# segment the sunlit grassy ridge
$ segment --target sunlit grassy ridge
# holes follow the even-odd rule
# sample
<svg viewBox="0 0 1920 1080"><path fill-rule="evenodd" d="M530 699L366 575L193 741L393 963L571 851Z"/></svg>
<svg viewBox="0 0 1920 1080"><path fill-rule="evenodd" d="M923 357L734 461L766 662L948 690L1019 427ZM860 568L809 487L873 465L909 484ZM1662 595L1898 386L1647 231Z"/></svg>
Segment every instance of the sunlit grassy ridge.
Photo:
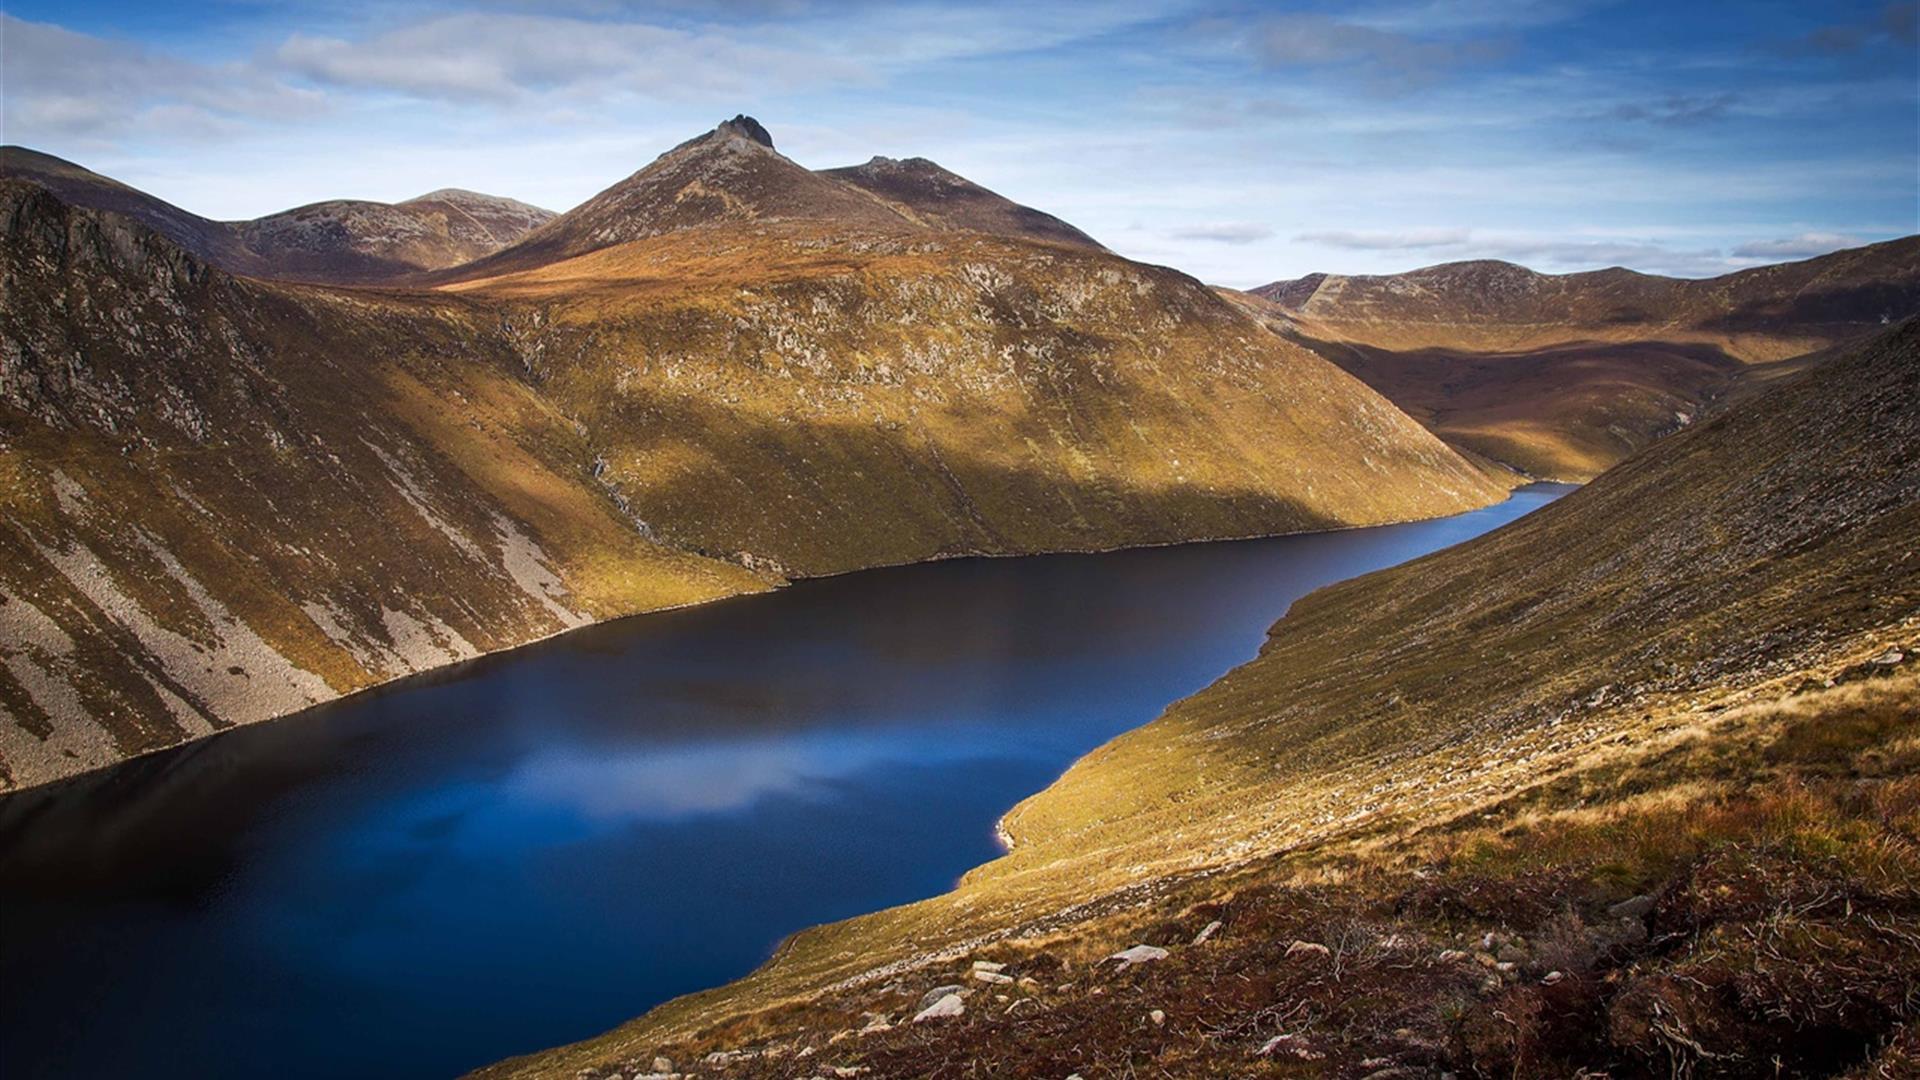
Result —
<svg viewBox="0 0 1920 1080"><path fill-rule="evenodd" d="M1817 1072L1865 1054L1912 1015L1914 1001L1879 989L1920 971L1913 930L1915 645L1920 643L1920 474L1920 325L1910 323L1650 450L1581 491L1493 535L1307 596L1278 624L1258 658L1091 754L1005 819L1016 848L940 898L804 932L746 981L674 1002L597 1041L496 1067L490 1075L554 1075L667 1053L746 1051L726 1075L784 1075L802 1050L883 1075L1051 1074L1099 1063L1107 1076L1149 1064L1177 1075L1218 1075L1223 1063L1278 1076L1357 1068L1371 1044L1390 1049L1401 1016L1434 1061L1544 1077L1620 1059L1711 1061L1776 1009L1812 1009L1849 969L1813 967L1806 991L1731 983L1746 947L1707 932L1758 919L1779 900L1771 884L1880 899L1893 931L1824 909L1803 911L1805 935L1839 935L1874 973L1848 1017L1809 1016L1839 1031ZM1561 913L1593 920L1638 889L1670 890L1696 959L1677 976L1656 956L1647 979L1708 978L1733 997L1669 1028L1681 1042L1644 1041L1652 1009L1676 1007L1653 982L1636 999L1595 991L1571 1014L1472 964L1438 957L1464 928L1538 938ZM1323 874L1369 883L1348 896L1268 892L1230 948L1253 987L1231 990L1199 951L1138 984L1088 972L1088 963L1138 940L1182 944L1250 886L1296 890ZM871 1011L898 1021L927 987L968 979L967 958L1006 960L1037 985L977 994L964 1023L848 1038ZM1297 986L1279 966L1294 935L1338 950L1338 922L1365 922L1370 984ZM1708 917L1688 892L1713 868L1764 875L1754 909ZM1318 1017L1321 1057L1255 1058L1263 1039L1289 1032L1287 1012ZM1484 1003L1512 990L1541 1022L1532 1035L1486 1033ZM1148 1008L1207 1011L1204 1025L1170 1031L1141 1018ZM1581 977L1643 962L1637 945L1601 965L1608 943L1595 939ZM1619 1030L1598 1042L1560 1039L1617 1014ZM1416 956L1377 943L1397 933L1423 943ZM1767 961L1804 967L1818 956L1803 949ZM1428 885L1407 871L1424 863L1445 872ZM1199 1007L1198 984L1226 1002Z"/></svg>

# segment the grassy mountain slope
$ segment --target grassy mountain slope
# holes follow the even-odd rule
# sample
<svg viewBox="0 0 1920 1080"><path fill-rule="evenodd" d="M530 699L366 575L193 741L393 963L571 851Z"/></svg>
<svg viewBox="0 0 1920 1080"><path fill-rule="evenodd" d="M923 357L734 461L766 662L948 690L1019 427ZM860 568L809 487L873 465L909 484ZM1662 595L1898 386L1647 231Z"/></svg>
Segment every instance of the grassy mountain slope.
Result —
<svg viewBox="0 0 1920 1080"><path fill-rule="evenodd" d="M997 1075L1364 1076L1386 1069L1548 1077L1602 1068L1612 1075L1890 1075L1915 1052L1906 1024L1920 1016L1920 682L1920 576L1913 571L1920 516L1920 323L1910 322L1661 443L1556 504L1475 542L1317 592L1294 605L1255 660L1090 755L1004 820L1015 847L938 899L800 933L748 980L672 1003L601 1039L486 1069L489 1076L611 1076L664 1054L704 1075L759 1077L855 1068L880 1077ZM908 1024L930 987L966 986L963 1018ZM1139 942L1165 947L1169 956L1124 972L1101 958ZM1007 965L1005 984L973 975L974 958Z"/></svg>
<svg viewBox="0 0 1920 1080"><path fill-rule="evenodd" d="M238 723L265 719L374 683L556 632L584 621L767 587L743 568L667 549L646 539L583 467L585 447L573 425L518 378L518 360L494 313L466 304L380 294L333 294L230 277L125 217L69 206L35 185L0 182L0 231L6 238L0 341L0 464L6 479L0 541L0 786L42 782Z"/></svg>
<svg viewBox="0 0 1920 1080"><path fill-rule="evenodd" d="M908 209L914 217L952 228L959 228L996 235L1044 240L1097 249L1102 246L1075 227L1047 213L1015 203L923 158L899 159L876 157L861 165L825 170L822 174L860 187Z"/></svg>
<svg viewBox="0 0 1920 1080"><path fill-rule="evenodd" d="M1266 332L1188 277L1093 250L867 216L875 198L791 165L737 121L665 155L654 173L701 186L671 213L719 210L575 257L542 261L554 237L595 236L614 197L593 200L510 250L528 269L427 290L360 290L252 280L220 271L129 216L72 205L33 181L0 182L5 281L0 300L0 457L7 474L0 568L0 759L6 785L32 784L588 621L772 586L785 578L959 554L1071 550L1366 524L1456 512L1496 500L1505 490L1351 376ZM727 206L802 205L814 216L736 217ZM851 220L812 195L819 183L854 201Z"/></svg>
<svg viewBox="0 0 1920 1080"><path fill-rule="evenodd" d="M222 222L202 218L130 187L53 156L19 147L0 147L0 177L32 181L72 205L123 214L160 233L190 253L232 273L296 281L369 284L380 283L468 262L512 244L557 215L513 200L450 188L395 204L358 200L338 200L308 205L250 221Z"/></svg>
<svg viewBox="0 0 1920 1080"><path fill-rule="evenodd" d="M1682 427L1762 365L1811 353L1873 332L1920 310L1920 238L1909 238L1695 282L1616 269L1551 276L1502 262L1450 263L1394 276L1316 275L1261 287L1239 301L1283 334L1309 345L1385 394L1452 444L1540 476L1587 479L1654 438Z"/></svg>

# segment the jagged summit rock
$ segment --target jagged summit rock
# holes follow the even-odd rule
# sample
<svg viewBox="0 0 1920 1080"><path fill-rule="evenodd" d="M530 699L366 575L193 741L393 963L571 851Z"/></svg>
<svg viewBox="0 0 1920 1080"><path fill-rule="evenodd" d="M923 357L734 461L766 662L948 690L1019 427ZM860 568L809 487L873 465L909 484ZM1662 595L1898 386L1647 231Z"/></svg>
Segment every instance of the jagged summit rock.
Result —
<svg viewBox="0 0 1920 1080"><path fill-rule="evenodd" d="M743 114L737 114L735 117L718 125L716 131L741 135L771 149L775 147L774 141L765 127L754 118Z"/></svg>

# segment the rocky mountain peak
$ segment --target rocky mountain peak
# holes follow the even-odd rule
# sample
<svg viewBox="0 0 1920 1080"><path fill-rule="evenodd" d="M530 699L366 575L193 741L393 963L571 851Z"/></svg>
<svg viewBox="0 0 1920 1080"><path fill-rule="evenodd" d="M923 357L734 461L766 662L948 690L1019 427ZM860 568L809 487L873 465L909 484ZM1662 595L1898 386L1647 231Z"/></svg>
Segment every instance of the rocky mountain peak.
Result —
<svg viewBox="0 0 1920 1080"><path fill-rule="evenodd" d="M715 128L716 134L728 134L741 136L758 143L770 149L774 149L773 139L765 127L752 117L738 113L734 118L723 122Z"/></svg>

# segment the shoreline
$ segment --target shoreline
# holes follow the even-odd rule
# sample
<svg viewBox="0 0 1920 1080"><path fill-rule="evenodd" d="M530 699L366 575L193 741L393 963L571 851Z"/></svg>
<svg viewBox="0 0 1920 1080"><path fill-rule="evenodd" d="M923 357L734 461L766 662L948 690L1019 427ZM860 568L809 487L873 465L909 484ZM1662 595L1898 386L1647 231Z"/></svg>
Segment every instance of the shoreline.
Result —
<svg viewBox="0 0 1920 1080"><path fill-rule="evenodd" d="M824 573L799 575L771 581L765 589L724 593L709 598L631 612L560 629L502 647L367 684L298 709L215 730L210 733L143 750L114 761L43 780L0 790L0 805L33 792L47 797L58 787L104 776L123 765L214 740L232 731L293 720L368 694L401 686L412 680L457 678L465 666L488 661L580 631L629 619L647 617L771 593L803 582L836 578L854 574L970 559L990 559L1089 556L1194 545L1259 541L1295 536L1330 534L1440 520L1500 505L1528 485L1554 482L1522 478L1522 482L1507 489L1505 497L1448 514L1396 519L1318 529L1304 529L1041 551L940 553L921 559L877 564ZM1011 837L1000 837L996 824L996 837L1007 851L1012 849Z"/></svg>

